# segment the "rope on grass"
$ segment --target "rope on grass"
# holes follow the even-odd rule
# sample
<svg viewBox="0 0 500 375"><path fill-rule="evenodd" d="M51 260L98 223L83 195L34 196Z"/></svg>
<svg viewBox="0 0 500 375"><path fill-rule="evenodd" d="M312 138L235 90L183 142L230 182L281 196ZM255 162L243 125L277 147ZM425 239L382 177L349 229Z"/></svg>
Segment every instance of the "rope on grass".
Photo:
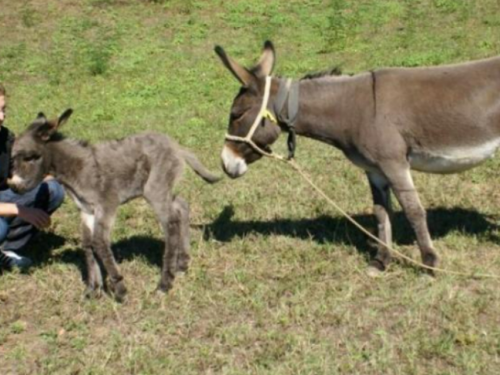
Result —
<svg viewBox="0 0 500 375"><path fill-rule="evenodd" d="M295 161L294 159L288 160L282 156L271 153L262 153L266 156L280 161L284 161L300 174L303 179L324 199L351 223L367 236L386 248L392 253L418 267L435 272L457 276L472 278L481 278L500 279L500 275L477 273L469 273L450 270L426 265L404 254L390 246L368 231L357 221L344 210L321 189L320 189Z"/></svg>

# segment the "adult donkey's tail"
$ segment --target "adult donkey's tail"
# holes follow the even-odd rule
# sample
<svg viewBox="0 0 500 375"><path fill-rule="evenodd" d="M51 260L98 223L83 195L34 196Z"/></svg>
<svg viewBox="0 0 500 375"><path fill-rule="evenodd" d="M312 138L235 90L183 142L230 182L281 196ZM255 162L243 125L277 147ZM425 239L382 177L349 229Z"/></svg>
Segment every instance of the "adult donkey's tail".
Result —
<svg viewBox="0 0 500 375"><path fill-rule="evenodd" d="M207 169L205 167L198 159L193 153L185 149L181 149L180 154L182 157L193 170L208 183L213 183L217 182L223 178L221 176L217 176L213 174Z"/></svg>

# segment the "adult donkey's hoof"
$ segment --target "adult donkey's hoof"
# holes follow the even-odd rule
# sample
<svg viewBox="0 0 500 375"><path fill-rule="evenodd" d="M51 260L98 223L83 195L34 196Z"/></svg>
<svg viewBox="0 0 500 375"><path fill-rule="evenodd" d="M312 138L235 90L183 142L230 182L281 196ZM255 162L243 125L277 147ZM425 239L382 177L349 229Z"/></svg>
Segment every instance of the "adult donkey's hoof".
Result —
<svg viewBox="0 0 500 375"><path fill-rule="evenodd" d="M439 260L438 256L434 253L428 253L424 255L422 260L424 265L429 266L427 267L437 268L439 265ZM431 269L425 268L426 273L431 276L436 276L436 275L435 271Z"/></svg>

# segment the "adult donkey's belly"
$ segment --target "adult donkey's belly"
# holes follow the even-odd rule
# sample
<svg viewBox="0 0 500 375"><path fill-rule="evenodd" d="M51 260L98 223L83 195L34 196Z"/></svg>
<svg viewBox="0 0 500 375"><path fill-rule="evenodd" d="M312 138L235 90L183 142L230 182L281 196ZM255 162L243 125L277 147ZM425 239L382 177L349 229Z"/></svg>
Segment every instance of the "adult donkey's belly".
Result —
<svg viewBox="0 0 500 375"><path fill-rule="evenodd" d="M487 159L493 157L497 149L500 145L500 139L496 139L487 142L481 145L456 148L438 151L432 150L433 151L414 150L409 154L408 159L412 169L424 172L433 173L454 173L461 172L479 165Z"/></svg>

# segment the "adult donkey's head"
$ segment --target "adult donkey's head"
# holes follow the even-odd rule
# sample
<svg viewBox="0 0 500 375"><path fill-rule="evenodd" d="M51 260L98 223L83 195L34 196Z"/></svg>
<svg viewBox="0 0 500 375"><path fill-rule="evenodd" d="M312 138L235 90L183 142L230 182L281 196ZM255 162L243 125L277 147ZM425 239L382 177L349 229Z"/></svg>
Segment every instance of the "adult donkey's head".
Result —
<svg viewBox="0 0 500 375"><path fill-rule="evenodd" d="M265 79L271 75L275 61L275 53L272 43L268 41L264 45L263 51L258 64L248 70L229 57L219 45L214 49L226 67L242 85L241 89L235 98L231 107L227 138L222 153L222 162L224 170L229 177L236 178L242 176L247 170L249 164L261 158L262 154L248 143L228 138L235 137L246 138L250 133L251 141L262 150L270 152L269 146L276 141L280 133L280 127L268 119L262 108L266 96L266 87L269 91L276 92L276 87L271 87L271 79Z"/></svg>
<svg viewBox="0 0 500 375"><path fill-rule="evenodd" d="M72 110L68 109L62 115L55 119L48 120L43 113L39 113L37 117L34 121L20 136L16 138L12 151L12 176L8 181L10 187L20 194L35 188L44 178L49 172L51 164L51 154L48 149L47 145L58 137L56 133L60 126L64 124L72 114Z"/></svg>

